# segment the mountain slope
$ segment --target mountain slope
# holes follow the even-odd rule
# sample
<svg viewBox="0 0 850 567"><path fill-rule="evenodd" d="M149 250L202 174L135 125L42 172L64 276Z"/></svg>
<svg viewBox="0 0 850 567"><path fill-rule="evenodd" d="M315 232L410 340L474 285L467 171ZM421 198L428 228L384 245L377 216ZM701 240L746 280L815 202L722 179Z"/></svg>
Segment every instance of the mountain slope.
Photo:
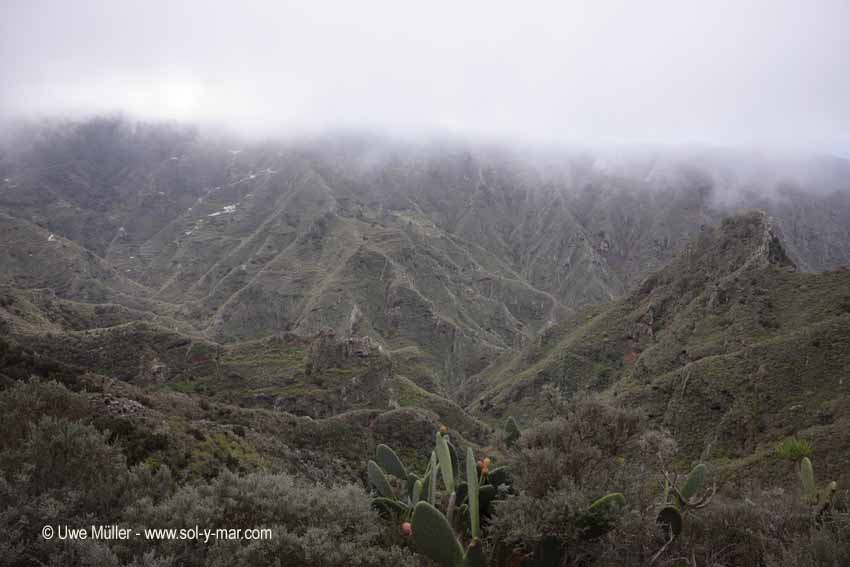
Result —
<svg viewBox="0 0 850 567"><path fill-rule="evenodd" d="M63 300L115 303L170 319L186 333L224 344L291 332L307 337L329 328L342 337L369 336L387 350L410 379L431 392L448 396L496 357L528 343L542 331L580 308L618 298L668 263L695 236L738 206L755 205L769 212L782 232L790 258L804 270L823 270L850 263L850 169L844 160L815 159L799 164L716 150L624 152L518 152L490 146L409 144L368 137L343 137L250 144L172 124L147 124L106 118L44 125L21 130L0 151L0 227L8 244L0 258L4 283L20 289L51 288Z"/></svg>
<svg viewBox="0 0 850 567"><path fill-rule="evenodd" d="M636 291L610 305L593 308L547 331L532 347L504 357L467 384L463 392L472 412L497 416L509 413L533 417L540 406L542 387L552 383L571 396L584 391L597 391L626 405L641 408L656 422L670 429L687 456L720 459L767 459L758 466L770 466L774 443L794 434L812 441L824 466L835 472L850 443L847 381L850 377L850 270L813 274L799 273L784 251L778 231L761 211L725 219L717 228L709 229L666 268L646 279Z"/></svg>

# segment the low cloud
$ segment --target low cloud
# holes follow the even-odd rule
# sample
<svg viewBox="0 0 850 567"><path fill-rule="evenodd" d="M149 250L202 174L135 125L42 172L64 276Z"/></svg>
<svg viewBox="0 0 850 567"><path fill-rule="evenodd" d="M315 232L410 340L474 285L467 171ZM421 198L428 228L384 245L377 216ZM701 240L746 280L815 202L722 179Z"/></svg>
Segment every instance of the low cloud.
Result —
<svg viewBox="0 0 850 567"><path fill-rule="evenodd" d="M812 149L850 155L850 4L842 0L730 2L685 3L672 1L507 3L469 2L238 2L215 0L116 2L105 0L4 2L0 10L0 110L6 117L122 112L141 117L216 123L253 134L288 134L338 129L368 129L413 136L445 132L519 142L601 144L647 142L667 144L696 143Z"/></svg>

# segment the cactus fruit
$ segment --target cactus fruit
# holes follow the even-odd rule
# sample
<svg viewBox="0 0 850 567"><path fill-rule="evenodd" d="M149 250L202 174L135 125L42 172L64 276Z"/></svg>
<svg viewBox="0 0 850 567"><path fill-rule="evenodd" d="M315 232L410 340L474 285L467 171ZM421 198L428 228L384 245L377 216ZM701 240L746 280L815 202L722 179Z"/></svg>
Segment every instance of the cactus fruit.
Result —
<svg viewBox="0 0 850 567"><path fill-rule="evenodd" d="M508 448L512 447L519 439L521 437L521 433L519 428L514 418L511 416L507 418L504 429L505 433L505 442Z"/></svg>
<svg viewBox="0 0 850 567"><path fill-rule="evenodd" d="M412 526L410 522L403 522L401 525L402 536L407 537L411 537L413 533Z"/></svg>
<svg viewBox="0 0 850 567"><path fill-rule="evenodd" d="M376 455L376 461L383 471L396 477L402 480L408 480L408 475L404 466L395 452L391 448L383 444L377 446Z"/></svg>
<svg viewBox="0 0 850 567"><path fill-rule="evenodd" d="M383 471L375 461L369 460L367 467L367 474L370 487L377 491L379 495L386 498L395 499L395 494L386 477Z"/></svg>

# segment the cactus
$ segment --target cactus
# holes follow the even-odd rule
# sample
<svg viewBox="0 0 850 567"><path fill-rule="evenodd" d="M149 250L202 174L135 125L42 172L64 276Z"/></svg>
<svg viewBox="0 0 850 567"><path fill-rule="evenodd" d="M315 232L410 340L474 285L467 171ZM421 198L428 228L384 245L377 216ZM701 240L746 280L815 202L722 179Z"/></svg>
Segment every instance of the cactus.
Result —
<svg viewBox="0 0 850 567"><path fill-rule="evenodd" d="M425 486L425 482L420 479L416 479L411 490L411 503L415 505L415 503L419 502L423 495L423 491Z"/></svg>
<svg viewBox="0 0 850 567"><path fill-rule="evenodd" d="M508 448L511 448L521 438L521 432L514 418L511 416L507 418L504 428L505 436L505 442Z"/></svg>
<svg viewBox="0 0 850 567"><path fill-rule="evenodd" d="M588 510L591 512L596 513L610 514L622 510L625 506L625 496L621 493L612 493L598 499L592 503Z"/></svg>
<svg viewBox="0 0 850 567"><path fill-rule="evenodd" d="M371 500L371 507L377 510L385 517L399 517L406 518L409 512L409 507L403 503L392 498L381 497L377 497Z"/></svg>
<svg viewBox="0 0 850 567"><path fill-rule="evenodd" d="M510 476L509 469L506 467L498 467L491 470L488 474L488 480L490 484L497 488L503 485L510 487L512 484L512 480Z"/></svg>
<svg viewBox="0 0 850 567"><path fill-rule="evenodd" d="M680 492L680 497L685 503L690 502L703 485L705 480L705 465L701 463L694 467L689 475L685 484Z"/></svg>
<svg viewBox="0 0 850 567"><path fill-rule="evenodd" d="M367 467L368 485L377 494L372 501L372 507L379 511L383 517L390 517L399 516L405 519L409 519L415 505L419 501L433 498L432 481L431 483L432 472L436 474L436 458L432 453L432 459L422 477L408 471L393 450L385 445L378 445L376 452L376 460L369 462ZM402 496L398 497L387 474L404 481Z"/></svg>
<svg viewBox="0 0 850 567"><path fill-rule="evenodd" d="M477 469L472 448L467 448L466 468L468 491L470 522L470 527L472 536L474 540L480 538L479 482Z"/></svg>
<svg viewBox="0 0 850 567"><path fill-rule="evenodd" d="M402 480L408 480L408 475L406 469L394 451L386 445L381 444L377 446L376 455L376 461L383 471L396 477Z"/></svg>
<svg viewBox="0 0 850 567"><path fill-rule="evenodd" d="M587 539L595 539L607 533L613 526L614 516L620 512L625 506L625 496L621 493L611 493L600 498L593 502L587 510L578 518L577 525L580 529L583 536Z"/></svg>
<svg viewBox="0 0 850 567"><path fill-rule="evenodd" d="M413 539L418 549L436 563L448 567L484 567L486 563L481 539L481 527L479 509L479 501L478 470L475 465L475 457L470 447L466 449L466 482L458 485L457 490L465 490L468 500L469 520L472 541L464 552L452 529L450 516L446 516L432 505L426 502L418 502L413 510ZM451 464L448 458L448 447L440 448L440 440L444 435L437 433L438 454L443 454L440 470L447 487L455 488L453 473L447 473L443 463ZM452 491L449 500L449 514L454 506L457 492Z"/></svg>
<svg viewBox="0 0 850 567"><path fill-rule="evenodd" d="M667 528L669 531L669 536L671 539L676 537L681 533L683 525L683 520L681 512L675 506L669 505L662 508L657 517L657 523L661 526Z"/></svg>
<svg viewBox="0 0 850 567"><path fill-rule="evenodd" d="M462 564L464 556L463 550L456 538L451 526L446 518L437 508L426 502L420 502L415 505L412 519L413 537L417 549L432 560L440 565L448 567L454 567Z"/></svg>
<svg viewBox="0 0 850 567"><path fill-rule="evenodd" d="M437 480L437 469L438 471L436 452L432 451L429 463L430 474L429 481L429 488L428 501L432 506L435 504Z"/></svg>
<svg viewBox="0 0 850 567"><path fill-rule="evenodd" d="M452 492L455 490L454 469L452 462L450 450L448 445L448 441L445 434L437 433L436 438L436 452L442 478L447 491Z"/></svg>
<svg viewBox="0 0 850 567"><path fill-rule="evenodd" d="M665 505L657 516L657 524L668 532L668 537L672 540L681 533L684 523L684 519L687 513L703 508L708 505L716 492L716 485L713 485L711 491L697 499L697 495L701 490L705 482L706 468L703 463L699 463L693 468L681 489L677 488L675 480L670 478L669 474L665 471Z"/></svg>
<svg viewBox="0 0 850 567"><path fill-rule="evenodd" d="M475 537L464 552L461 544L456 537L448 520L440 511L426 502L419 502L414 509L412 522L413 536L414 542L418 550L440 566L449 567L484 567L486 562L481 541Z"/></svg>
<svg viewBox="0 0 850 567"><path fill-rule="evenodd" d="M809 457L802 457L800 464L800 475L803 488L804 497L809 504L813 507L816 515L820 516L831 507L834 495L837 490L837 484L834 480L830 482L821 490L818 489L814 475L813 466Z"/></svg>
<svg viewBox="0 0 850 567"><path fill-rule="evenodd" d="M489 510L491 502L495 499L498 490L492 485L486 484L479 487L478 493L479 507L479 511L482 515L486 514Z"/></svg>
<svg viewBox="0 0 850 567"><path fill-rule="evenodd" d="M367 462L369 485L377 494L371 503L384 517L403 518L402 533L412 537L416 548L438 564L454 567L484 567L486 563L482 541L481 518L499 492L498 487L511 484L508 468L500 467L487 472L491 461L487 458L479 471L471 448L467 448L465 463L465 480L461 476L461 470L456 448L450 441L447 430L444 426L437 434L427 469L421 476L407 470L395 452L386 445L378 445L375 460ZM445 490L441 493L448 496L444 512L437 508L438 472ZM471 538L465 550L461 542L467 527L466 517ZM401 497L396 497L393 487L400 484L404 486ZM404 482L391 483L388 474ZM457 521L453 522L454 512L459 512Z"/></svg>
<svg viewBox="0 0 850 567"><path fill-rule="evenodd" d="M393 490L383 471L375 461L369 460L367 467L367 472L369 484L380 496L387 498L395 499L395 495Z"/></svg>

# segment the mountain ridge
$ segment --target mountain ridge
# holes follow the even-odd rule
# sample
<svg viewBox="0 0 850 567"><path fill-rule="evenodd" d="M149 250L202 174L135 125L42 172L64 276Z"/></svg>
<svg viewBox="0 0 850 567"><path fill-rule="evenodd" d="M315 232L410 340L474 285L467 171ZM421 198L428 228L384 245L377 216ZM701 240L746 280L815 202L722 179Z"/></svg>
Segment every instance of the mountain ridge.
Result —
<svg viewBox="0 0 850 567"><path fill-rule="evenodd" d="M785 242L783 248L801 267L830 266L850 250L840 234L850 234L850 214L841 217L842 206L850 208L850 191L844 192L837 162L817 178L835 187L818 187L799 211L788 204L802 202L801 191L774 172L783 201L750 194L766 163L713 153L628 155L612 158L575 153L529 156L501 148L450 146L440 149L355 138L231 146L227 140L201 136L195 129L173 124L147 124L106 118L36 128L9 141L0 155L0 230L4 230L3 284L15 288L46 287L61 300L122 304L129 319L144 317L198 339L224 345L293 333L310 338L329 329L344 338L368 336L392 356L397 372L430 393L465 400L468 387L493 359L525 348L553 326L589 306L621 298L684 251L691 240L731 211L715 206L737 188L748 188L736 199L766 206Z"/></svg>

